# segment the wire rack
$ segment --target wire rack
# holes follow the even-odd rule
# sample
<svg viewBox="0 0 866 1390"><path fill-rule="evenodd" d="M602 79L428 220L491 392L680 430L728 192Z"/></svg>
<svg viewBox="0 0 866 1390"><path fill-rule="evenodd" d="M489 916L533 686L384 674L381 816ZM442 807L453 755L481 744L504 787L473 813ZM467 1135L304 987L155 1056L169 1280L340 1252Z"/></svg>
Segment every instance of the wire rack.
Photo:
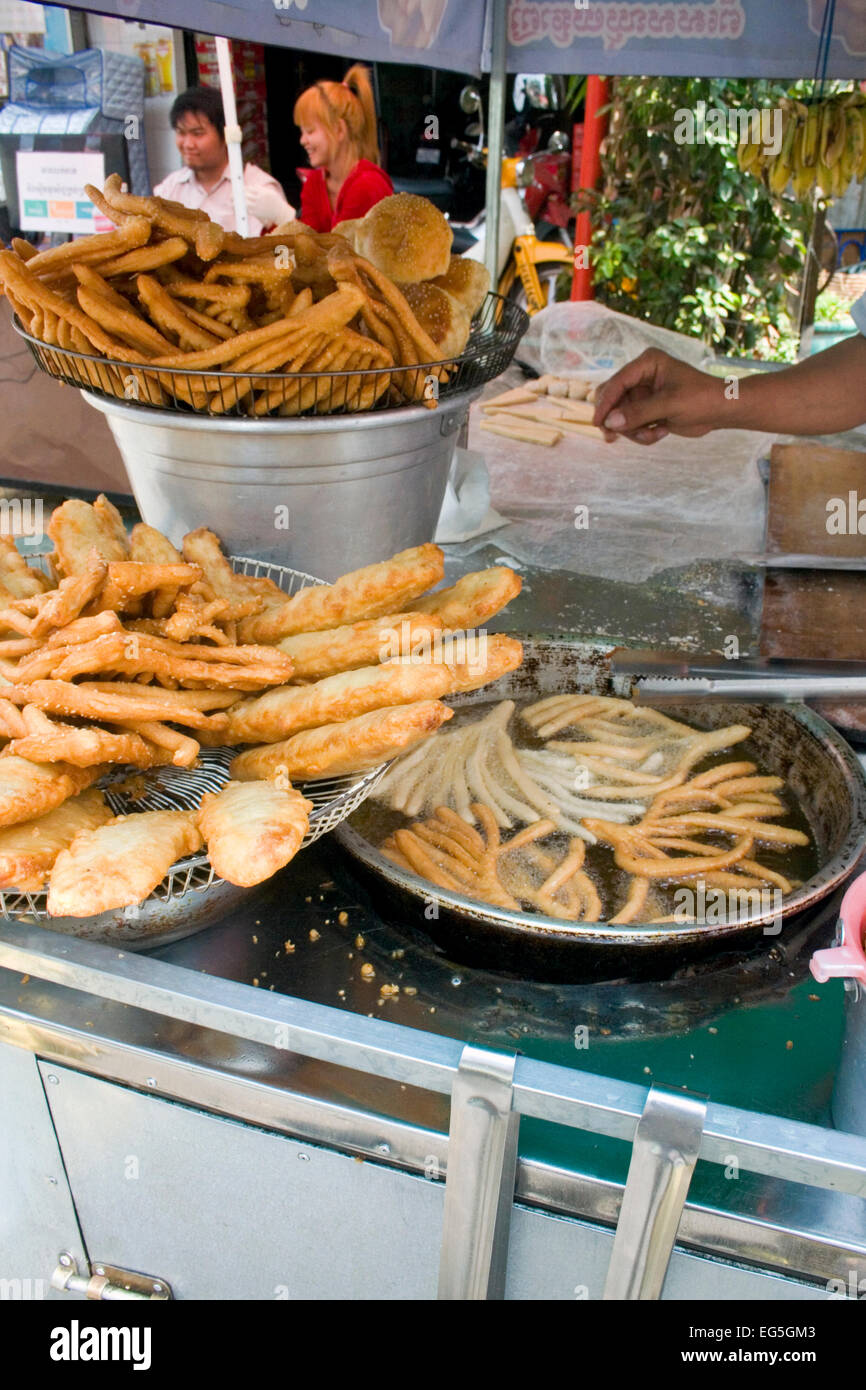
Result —
<svg viewBox="0 0 866 1390"><path fill-rule="evenodd" d="M525 311L513 301L490 292L474 318L466 347L458 358L406 367L335 372L266 373L194 370L183 368L147 369L142 362L114 360L54 346L30 335L15 318L14 328L27 343L38 366L49 375L104 398L127 400L132 404L219 417L343 414L394 409L413 404L431 405L485 384L506 370L530 321Z"/></svg>
<svg viewBox="0 0 866 1390"><path fill-rule="evenodd" d="M197 810L205 793L219 791L230 779L230 762L241 751L238 747L202 748L194 768L181 768L164 765L145 770L113 769L98 783L113 814L124 815L153 810ZM384 763L365 772L296 783L295 788L314 804L302 849L336 827L361 804L377 785L390 764ZM125 912L151 942L159 939L159 908L176 903L187 894L205 894L223 884L204 853L196 853L177 862L145 902ZM324 582L313 576L275 564L234 556L230 558L236 573L272 579L289 597L303 587ZM25 919L56 922L47 912L47 893L13 890L0 890L0 915L17 920ZM48 555L28 554L28 563L38 564L49 574ZM156 919L158 929L147 932L148 916ZM173 937L177 935L177 922L170 922Z"/></svg>

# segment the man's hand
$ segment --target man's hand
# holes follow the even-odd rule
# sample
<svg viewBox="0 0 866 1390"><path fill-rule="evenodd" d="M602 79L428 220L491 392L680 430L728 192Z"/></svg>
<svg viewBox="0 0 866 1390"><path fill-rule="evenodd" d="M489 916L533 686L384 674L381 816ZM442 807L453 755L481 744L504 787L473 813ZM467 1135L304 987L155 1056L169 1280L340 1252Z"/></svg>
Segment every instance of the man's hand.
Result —
<svg viewBox="0 0 866 1390"><path fill-rule="evenodd" d="M263 227L279 224L292 220L295 216L295 210L275 188L269 185L246 184L245 189L248 213L259 221Z"/></svg>
<svg viewBox="0 0 866 1390"><path fill-rule="evenodd" d="M725 414L724 382L700 371L658 349L648 349L612 377L598 393L593 423L604 432L607 442L614 442L620 435L642 444L653 444L671 433L688 437L698 437L723 424L736 425L735 421Z"/></svg>

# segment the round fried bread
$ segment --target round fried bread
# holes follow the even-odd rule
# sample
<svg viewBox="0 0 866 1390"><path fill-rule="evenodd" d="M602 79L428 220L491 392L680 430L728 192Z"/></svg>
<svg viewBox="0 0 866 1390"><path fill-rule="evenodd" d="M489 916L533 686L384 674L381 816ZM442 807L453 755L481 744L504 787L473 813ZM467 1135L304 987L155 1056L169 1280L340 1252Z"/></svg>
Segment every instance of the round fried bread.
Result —
<svg viewBox="0 0 866 1390"><path fill-rule="evenodd" d="M462 304L471 318L478 311L490 288L490 275L485 266L479 262L456 255L451 255L449 268L445 273L434 278L432 283L450 294Z"/></svg>
<svg viewBox="0 0 866 1390"><path fill-rule="evenodd" d="M431 282L423 282L416 284L405 284L400 287L417 320L435 343L443 359L458 356L464 349L470 333L470 316L464 307L455 297Z"/></svg>
<svg viewBox="0 0 866 1390"><path fill-rule="evenodd" d="M415 194L399 193L381 200L370 209L359 226L354 229L354 249L396 283L412 284L444 274L449 269L452 239L451 227L442 213L428 200Z"/></svg>

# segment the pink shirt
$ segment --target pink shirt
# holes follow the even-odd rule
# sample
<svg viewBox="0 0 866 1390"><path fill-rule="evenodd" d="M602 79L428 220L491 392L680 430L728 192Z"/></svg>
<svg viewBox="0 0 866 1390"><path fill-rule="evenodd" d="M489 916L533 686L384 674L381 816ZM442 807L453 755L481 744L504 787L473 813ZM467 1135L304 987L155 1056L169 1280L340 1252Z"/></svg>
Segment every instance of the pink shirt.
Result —
<svg viewBox="0 0 866 1390"><path fill-rule="evenodd" d="M187 207L204 210L212 220L218 223L227 231L236 231L235 214L228 166L219 182L208 191L197 180L193 170L185 166L170 174L153 189L155 195L174 200ZM247 163L244 167L244 181L246 186L271 186L284 197L283 190L278 181L257 166ZM249 234L254 236L261 235L262 224L255 216L249 215Z"/></svg>

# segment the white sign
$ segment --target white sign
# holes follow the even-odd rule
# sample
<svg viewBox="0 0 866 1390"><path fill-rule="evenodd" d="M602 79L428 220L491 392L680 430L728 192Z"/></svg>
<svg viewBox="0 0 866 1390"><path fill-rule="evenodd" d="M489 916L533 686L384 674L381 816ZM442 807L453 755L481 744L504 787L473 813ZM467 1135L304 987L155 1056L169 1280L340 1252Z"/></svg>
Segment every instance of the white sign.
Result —
<svg viewBox="0 0 866 1390"><path fill-rule="evenodd" d="M101 188L105 180L105 160L102 152L18 151L16 157L20 220L22 230L52 233L70 233L87 234L104 229L103 221L84 191L84 184L91 183Z"/></svg>

